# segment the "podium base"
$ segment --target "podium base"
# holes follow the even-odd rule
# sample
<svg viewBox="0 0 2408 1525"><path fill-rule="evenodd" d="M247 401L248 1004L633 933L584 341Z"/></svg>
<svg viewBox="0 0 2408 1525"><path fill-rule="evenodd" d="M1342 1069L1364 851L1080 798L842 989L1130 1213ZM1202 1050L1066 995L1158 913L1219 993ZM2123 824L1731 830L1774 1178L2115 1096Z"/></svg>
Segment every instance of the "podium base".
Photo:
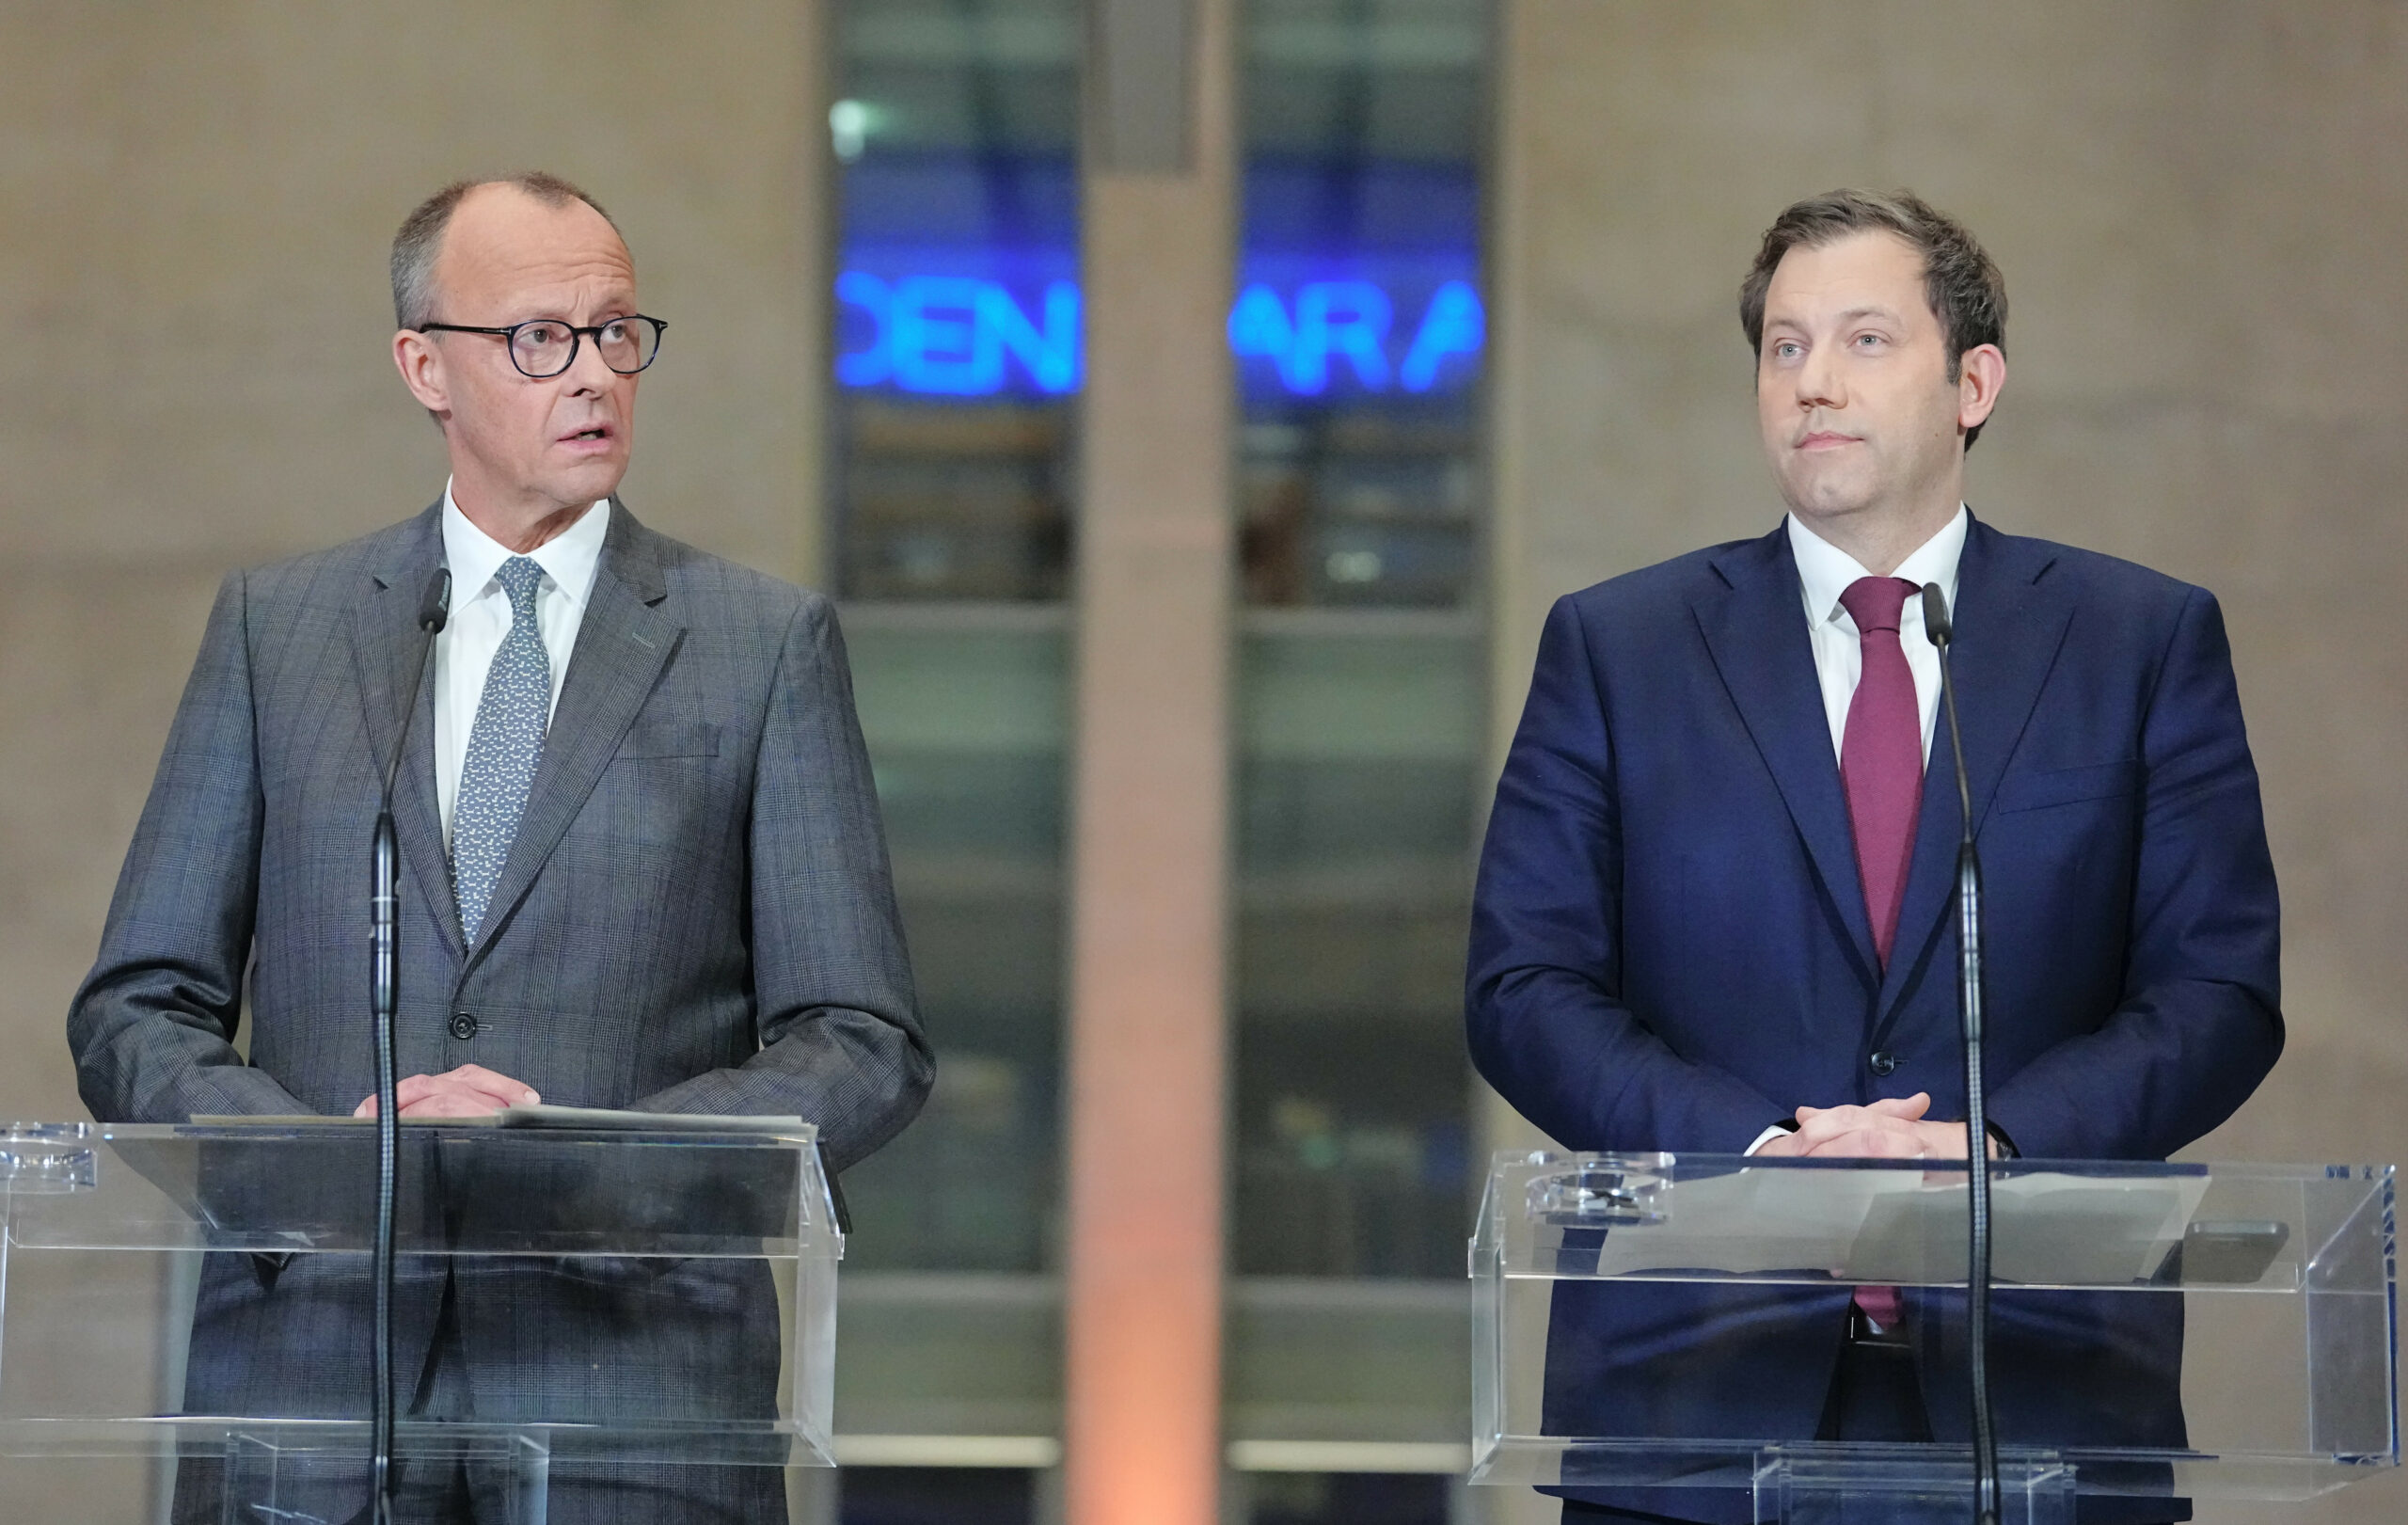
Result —
<svg viewBox="0 0 2408 1525"><path fill-rule="evenodd" d="M224 1456L223 1525L370 1525L374 1516L369 1501L372 1464L353 1443L286 1430L264 1429L233 1433L228 1438ZM532 1436L485 1432L428 1444L417 1441L394 1463L399 1473L395 1525L420 1519L450 1518L445 1501L462 1482L475 1499L477 1518L501 1525L546 1525L549 1449Z"/></svg>
<svg viewBox="0 0 2408 1525"><path fill-rule="evenodd" d="M1814 1447L1768 1448L1757 1454L1754 1480L1754 1517L1759 1525L1932 1525L1972 1518L1972 1473L1970 1459L1937 1459L1925 1448L1849 1446L1845 1453ZM2073 1525L2075 1477L2073 1467L2051 1453L2027 1453L2000 1459L2001 1525Z"/></svg>

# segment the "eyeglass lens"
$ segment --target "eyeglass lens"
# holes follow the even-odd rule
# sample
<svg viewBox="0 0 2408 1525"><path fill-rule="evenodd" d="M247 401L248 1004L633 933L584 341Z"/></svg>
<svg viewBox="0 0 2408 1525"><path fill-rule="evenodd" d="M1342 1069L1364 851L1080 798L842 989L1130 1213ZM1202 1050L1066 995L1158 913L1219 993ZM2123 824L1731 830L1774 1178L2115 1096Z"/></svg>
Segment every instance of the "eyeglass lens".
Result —
<svg viewBox="0 0 2408 1525"><path fill-rule="evenodd" d="M511 341L514 361L521 371L532 378L545 378L561 373L572 363L579 336L564 322L541 320L519 326ZM597 342L602 359L611 370L627 375L641 371L650 364L658 345L659 328L642 318L626 318L602 325Z"/></svg>

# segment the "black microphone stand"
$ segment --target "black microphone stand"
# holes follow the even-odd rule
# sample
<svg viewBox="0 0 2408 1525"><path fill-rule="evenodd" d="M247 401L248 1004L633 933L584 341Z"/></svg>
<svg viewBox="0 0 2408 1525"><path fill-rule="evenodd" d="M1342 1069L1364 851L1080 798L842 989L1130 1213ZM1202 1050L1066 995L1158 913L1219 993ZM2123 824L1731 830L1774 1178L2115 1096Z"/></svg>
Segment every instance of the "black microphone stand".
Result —
<svg viewBox="0 0 2408 1525"><path fill-rule="evenodd" d="M373 1305L372 1414L372 1487L370 1509L376 1525L391 1525L393 1488L393 1301L398 1152L398 1113L394 1027L398 990L398 843L390 802L435 638L447 623L451 580L448 568L438 568L422 596L418 624L425 638L413 675L386 774L372 846L372 993L377 1104L378 1184L372 1271Z"/></svg>
<svg viewBox="0 0 2408 1525"><path fill-rule="evenodd" d="M1925 632L1939 653L1943 706L1947 713L1960 808L1961 832L1956 868L1958 913L1958 986L1966 1079L1969 1199L1968 1339L1972 1404L1972 1445L1977 1525L1998 1525L2002 1506L1988 1365L1992 1259L1988 1137L1983 1064L1984 1049L1980 874L1970 790L1951 672L1952 620L1943 593L1936 583L1926 583L1922 593Z"/></svg>

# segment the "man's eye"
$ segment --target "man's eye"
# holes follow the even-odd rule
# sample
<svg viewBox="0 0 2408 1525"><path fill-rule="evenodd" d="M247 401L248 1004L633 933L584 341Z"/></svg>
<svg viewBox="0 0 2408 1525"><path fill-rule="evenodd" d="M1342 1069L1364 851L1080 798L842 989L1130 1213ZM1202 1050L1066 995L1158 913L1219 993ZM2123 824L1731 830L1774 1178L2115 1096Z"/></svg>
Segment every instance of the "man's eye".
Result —
<svg viewBox="0 0 2408 1525"><path fill-rule="evenodd" d="M1774 353L1778 357L1786 358L1795 357L1800 351L1800 346L1791 342L1782 342L1775 345Z"/></svg>
<svg viewBox="0 0 2408 1525"><path fill-rule="evenodd" d="M538 323L528 326L521 330L523 342L533 344L555 344L564 342L565 337L563 329L557 324Z"/></svg>
<svg viewBox="0 0 2408 1525"><path fill-rule="evenodd" d="M1876 347L1882 342L1879 335L1868 333L1858 336L1856 342L1861 348L1871 348Z"/></svg>

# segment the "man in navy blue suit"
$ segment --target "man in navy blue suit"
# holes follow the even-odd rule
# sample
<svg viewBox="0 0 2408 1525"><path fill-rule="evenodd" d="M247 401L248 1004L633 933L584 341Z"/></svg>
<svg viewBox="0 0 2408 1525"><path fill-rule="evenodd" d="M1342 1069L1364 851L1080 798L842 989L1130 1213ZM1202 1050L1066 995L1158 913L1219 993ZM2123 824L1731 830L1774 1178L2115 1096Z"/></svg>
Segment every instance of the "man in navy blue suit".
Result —
<svg viewBox="0 0 2408 1525"><path fill-rule="evenodd" d="M1914 589L1937 581L1955 613L1953 659L1985 880L1990 1152L2057 1158L2160 1160L2229 1117L2280 1053L2277 895L2224 627L2212 596L2126 562L1993 529L1964 506L1964 460L2005 383L2004 281L1970 232L1913 196L1839 191L1792 205L1769 229L1741 294L1764 446L1789 515L1768 536L1704 549L1563 597L1547 617L1527 707L1499 782L1477 888L1467 974L1468 1042L1481 1073L1529 1119L1571 1149L1962 1158L1966 1148L1952 905L1960 810L1944 753L1930 778L1940 675ZM1549 1339L1546 1418L1560 1432L1781 1439L1962 1440L1967 1429L1960 1297L1862 1289L1561 1285ZM2181 1446L2179 1295L2025 1295L2001 1305L1993 1378L2003 1442ZM1742 1489L1567 1489L1566 1519L1749 1519ZM2179 1501L2083 1499L2083 1521L2182 1518Z"/></svg>

